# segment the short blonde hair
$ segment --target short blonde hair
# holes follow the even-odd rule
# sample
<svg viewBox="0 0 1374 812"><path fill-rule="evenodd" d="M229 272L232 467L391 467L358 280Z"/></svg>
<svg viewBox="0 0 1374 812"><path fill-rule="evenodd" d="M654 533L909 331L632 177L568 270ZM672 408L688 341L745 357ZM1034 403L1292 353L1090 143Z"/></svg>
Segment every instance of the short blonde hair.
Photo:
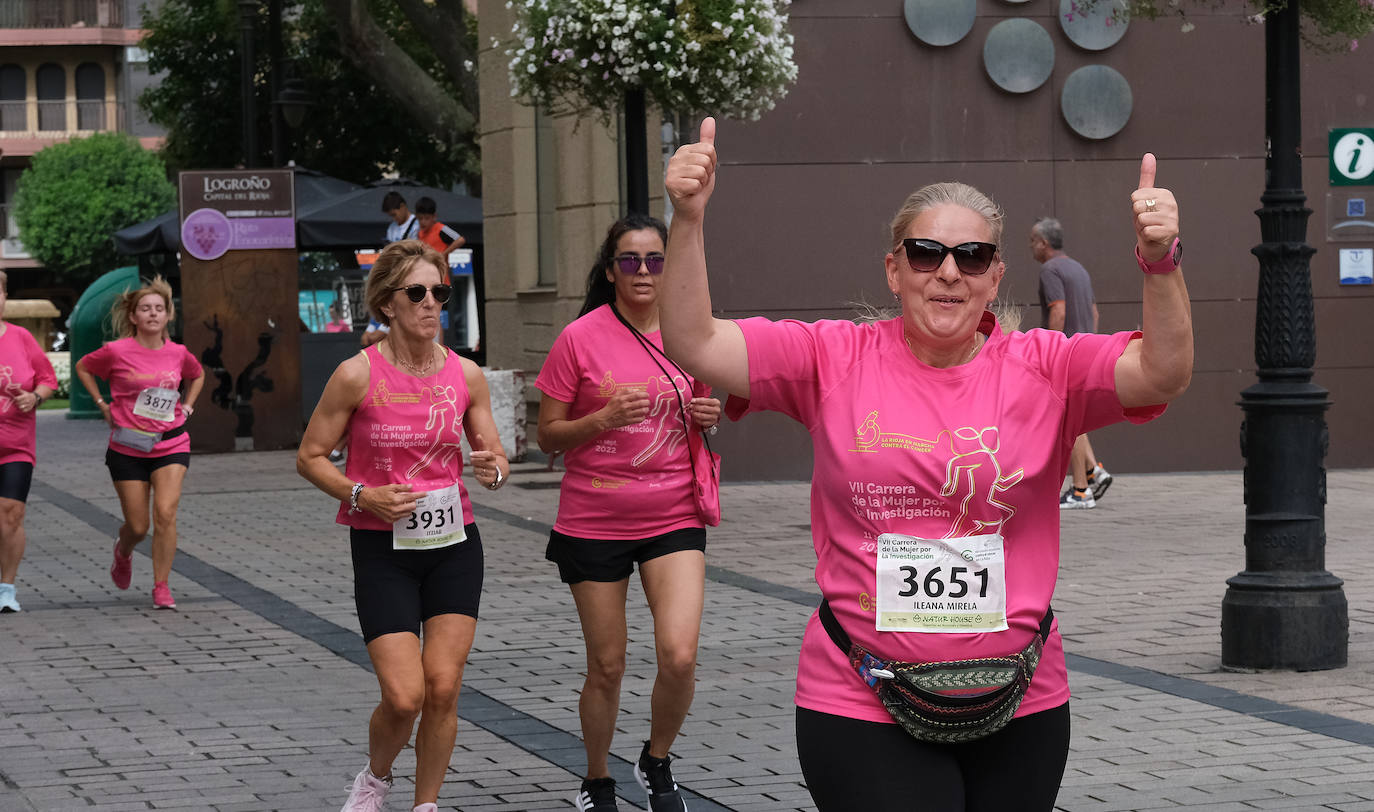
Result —
<svg viewBox="0 0 1374 812"><path fill-rule="evenodd" d="M427 261L434 265L439 272L441 280L446 276L447 265L442 255L428 244L418 240L402 240L388 244L374 262L367 278L364 299L374 320L390 327L390 319L381 309L417 262Z"/></svg>
<svg viewBox="0 0 1374 812"><path fill-rule="evenodd" d="M134 336L136 329L130 318L136 309L139 302L146 295L158 295L163 299L167 313L167 322L168 326L175 318L172 287L160 274L149 280L143 280L142 286L135 290L126 290L117 297L111 310L112 327L117 337L126 338ZM164 326L163 337L167 337L167 330Z"/></svg>
<svg viewBox="0 0 1374 812"><path fill-rule="evenodd" d="M909 195L891 222L891 237L890 250L895 250L901 244L912 222L923 212L942 205L955 205L971 210L983 218L989 227L989 241L996 245L1000 253L1004 218L1004 212L992 199L972 186L957 182L943 182L925 186Z"/></svg>

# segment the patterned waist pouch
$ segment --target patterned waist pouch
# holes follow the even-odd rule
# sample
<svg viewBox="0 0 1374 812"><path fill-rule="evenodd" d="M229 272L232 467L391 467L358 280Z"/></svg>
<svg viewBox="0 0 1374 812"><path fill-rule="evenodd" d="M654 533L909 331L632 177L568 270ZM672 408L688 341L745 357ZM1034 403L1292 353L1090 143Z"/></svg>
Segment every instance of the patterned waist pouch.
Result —
<svg viewBox="0 0 1374 812"><path fill-rule="evenodd" d="M894 720L909 734L919 740L942 743L959 743L980 739L1001 729L1012 719L1030 684L1054 619L1052 609L1047 609L1037 634L1025 649L1009 656L923 663L885 660L852 642L825 601L819 606L819 617L830 638L845 655L856 672L875 693Z"/></svg>

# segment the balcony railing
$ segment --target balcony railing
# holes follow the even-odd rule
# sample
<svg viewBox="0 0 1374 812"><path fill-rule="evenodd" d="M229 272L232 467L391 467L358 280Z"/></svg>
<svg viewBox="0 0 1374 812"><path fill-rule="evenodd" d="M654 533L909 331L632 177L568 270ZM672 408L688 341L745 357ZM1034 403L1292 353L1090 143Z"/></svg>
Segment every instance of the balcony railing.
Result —
<svg viewBox="0 0 1374 812"><path fill-rule="evenodd" d="M124 107L117 102L101 100L66 100L0 101L0 139L19 136L76 134L124 128Z"/></svg>
<svg viewBox="0 0 1374 812"><path fill-rule="evenodd" d="M3 0L0 4L0 28L64 28L77 26L94 27L123 27L123 0Z"/></svg>

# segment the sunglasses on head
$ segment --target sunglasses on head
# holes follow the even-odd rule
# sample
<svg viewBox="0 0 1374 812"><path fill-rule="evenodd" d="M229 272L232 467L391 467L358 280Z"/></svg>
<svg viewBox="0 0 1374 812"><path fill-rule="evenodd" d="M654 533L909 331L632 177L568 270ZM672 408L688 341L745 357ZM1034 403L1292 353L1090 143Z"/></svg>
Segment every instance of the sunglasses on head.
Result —
<svg viewBox="0 0 1374 812"><path fill-rule="evenodd" d="M902 242L909 266L913 271L924 272L933 272L939 268L948 254L953 254L956 266L960 272L966 275L982 275L988 270L997 252L997 247L993 244L985 242L967 242L951 247L933 240L912 238L906 238Z"/></svg>
<svg viewBox="0 0 1374 812"><path fill-rule="evenodd" d="M614 257L614 261L620 272L627 275L637 274L642 263L649 273L656 276L663 272L665 257L660 254L651 254L643 257L633 254L624 254Z"/></svg>
<svg viewBox="0 0 1374 812"><path fill-rule="evenodd" d="M451 284L437 284L430 288L417 284L407 286L395 287L390 291L403 291L411 302L418 303L423 301L427 292L431 293L437 303L441 305L446 304L450 297L452 290Z"/></svg>

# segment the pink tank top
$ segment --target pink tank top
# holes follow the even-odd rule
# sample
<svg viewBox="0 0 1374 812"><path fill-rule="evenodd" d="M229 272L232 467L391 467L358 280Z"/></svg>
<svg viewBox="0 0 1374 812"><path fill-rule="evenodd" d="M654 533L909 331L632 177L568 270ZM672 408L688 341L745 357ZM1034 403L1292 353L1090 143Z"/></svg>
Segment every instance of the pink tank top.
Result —
<svg viewBox="0 0 1374 812"><path fill-rule="evenodd" d="M461 444L464 432L463 419L471 400L459 357L449 349L443 367L423 379L394 367L374 345L363 350L370 364L368 390L349 422L348 456L344 473L351 480L372 487L395 483L409 483L418 491L432 491L459 484L464 524L473 523L473 514L468 494L461 480L463 461ZM342 501L336 522L359 529L389 530L392 526L363 510L350 514L348 501Z"/></svg>

